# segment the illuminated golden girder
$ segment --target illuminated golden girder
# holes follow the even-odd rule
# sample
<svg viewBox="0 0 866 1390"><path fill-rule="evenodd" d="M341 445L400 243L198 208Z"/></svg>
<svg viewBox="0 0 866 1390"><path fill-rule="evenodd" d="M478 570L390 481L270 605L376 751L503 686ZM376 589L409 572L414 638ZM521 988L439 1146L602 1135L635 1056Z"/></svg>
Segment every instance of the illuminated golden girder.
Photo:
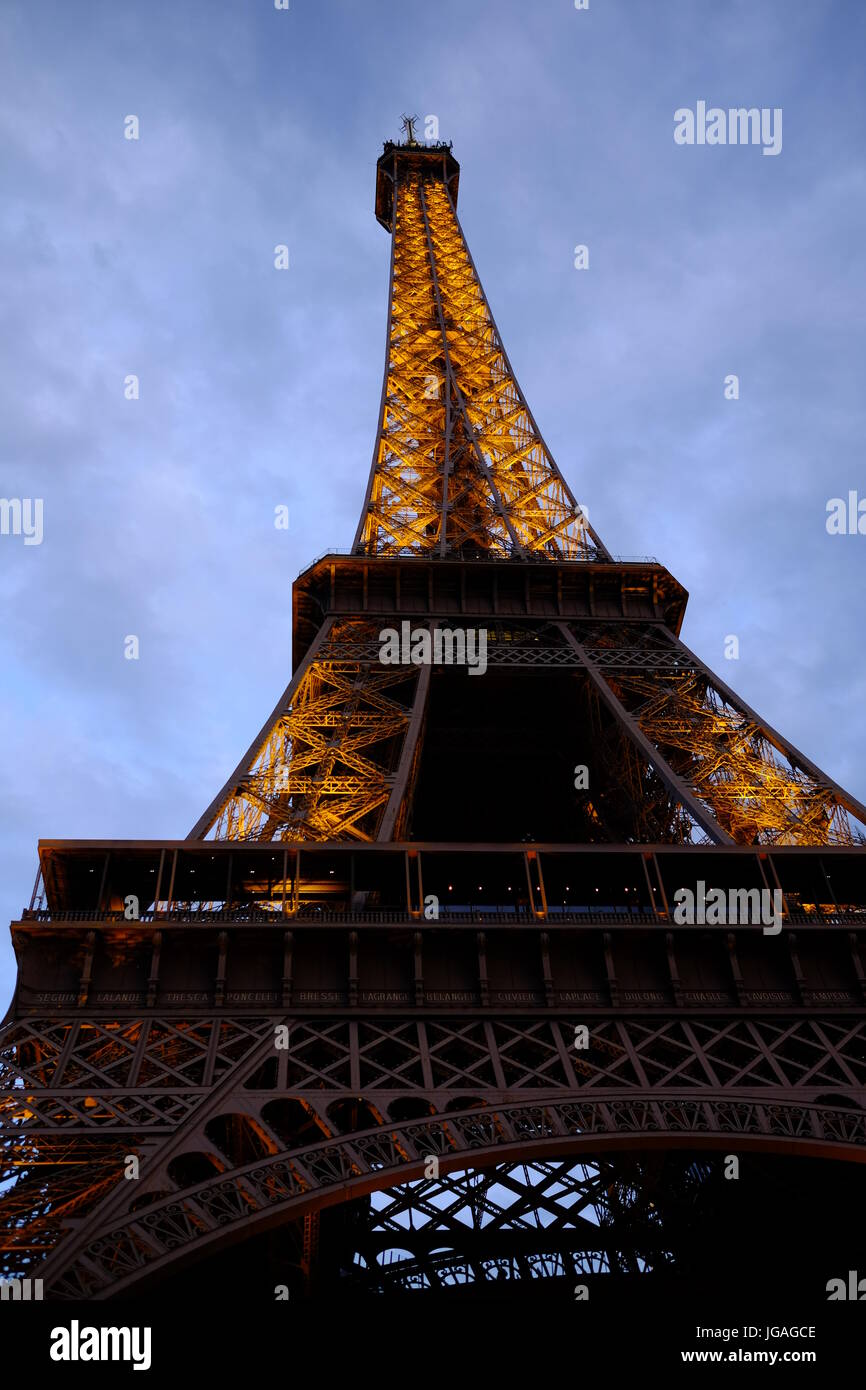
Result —
<svg viewBox="0 0 866 1390"><path fill-rule="evenodd" d="M329 647L339 642L373 636L371 625L352 621L331 625L329 638L304 672L284 711L272 723L250 761L248 769L222 807L214 828L214 838L284 840L373 839L392 792L396 764L409 721L409 709L387 692L397 687L413 690L418 668L386 667L374 662L330 657Z"/></svg>
<svg viewBox="0 0 866 1390"><path fill-rule="evenodd" d="M395 187L388 352L382 407L366 508L355 543L373 554L479 554L588 559L607 555L571 494L540 435L508 362L444 182L407 162Z"/></svg>
<svg viewBox="0 0 866 1390"><path fill-rule="evenodd" d="M831 785L823 783L783 754L770 740L765 729L733 705L699 671L680 674L618 674L611 683L642 730L715 817L718 823L736 843L795 844L849 844L862 842L863 827L854 823Z"/></svg>
<svg viewBox="0 0 866 1390"><path fill-rule="evenodd" d="M17 1179L3 1194L3 1225L0 1229L0 1258L10 1255L21 1269L51 1250L63 1234L66 1222L81 1219L113 1189L122 1175L128 1144L95 1136L89 1141L78 1136L34 1137L19 1133L5 1145L0 1160L0 1172L5 1184ZM19 1125L22 1120L10 1112L2 1115L4 1123Z"/></svg>

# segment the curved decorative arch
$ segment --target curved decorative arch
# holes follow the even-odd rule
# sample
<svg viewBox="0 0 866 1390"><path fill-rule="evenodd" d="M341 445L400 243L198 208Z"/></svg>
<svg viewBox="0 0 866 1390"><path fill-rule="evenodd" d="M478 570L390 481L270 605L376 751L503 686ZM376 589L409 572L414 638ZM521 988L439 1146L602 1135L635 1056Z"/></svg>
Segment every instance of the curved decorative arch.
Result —
<svg viewBox="0 0 866 1390"><path fill-rule="evenodd" d="M866 1113L807 1104L733 1099L719 1094L661 1099L567 1100L488 1107L380 1127L279 1154L226 1172L218 1179L199 1183L126 1217L91 1242L64 1272L47 1285L49 1298L100 1299L124 1293L181 1262L186 1263L255 1232L324 1207L423 1176L425 1160L436 1154L443 1171L464 1167L481 1168L534 1155L563 1157L622 1149L673 1147L696 1149L729 1148L732 1136L740 1149L866 1162Z"/></svg>

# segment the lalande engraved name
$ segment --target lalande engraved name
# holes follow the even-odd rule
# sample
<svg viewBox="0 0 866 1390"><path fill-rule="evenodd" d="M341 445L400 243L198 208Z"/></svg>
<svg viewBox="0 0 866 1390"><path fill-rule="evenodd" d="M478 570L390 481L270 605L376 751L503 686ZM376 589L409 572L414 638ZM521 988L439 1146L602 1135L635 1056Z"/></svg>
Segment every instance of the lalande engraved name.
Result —
<svg viewBox="0 0 866 1390"><path fill-rule="evenodd" d="M688 888L678 888L674 894L674 922L678 924L719 925L762 925L764 935L777 935L782 929L782 892L778 889L729 889L727 895L723 889L707 889L704 880L698 880L695 892Z"/></svg>
<svg viewBox="0 0 866 1390"><path fill-rule="evenodd" d="M386 628L379 632L380 649L379 660L384 665L466 665L470 676L484 674L487 668L487 630L483 628L458 629L436 628L432 634L428 628L412 629L410 621L402 621L399 634L395 628Z"/></svg>

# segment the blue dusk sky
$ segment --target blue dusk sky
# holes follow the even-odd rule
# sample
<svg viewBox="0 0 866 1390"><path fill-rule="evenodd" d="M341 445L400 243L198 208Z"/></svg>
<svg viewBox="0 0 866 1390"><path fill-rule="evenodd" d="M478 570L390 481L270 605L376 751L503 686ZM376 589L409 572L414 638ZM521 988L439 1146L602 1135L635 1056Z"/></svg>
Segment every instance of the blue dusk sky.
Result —
<svg viewBox="0 0 866 1390"><path fill-rule="evenodd" d="M43 543L1 535L3 708L1 921L16 918L31 896L38 838L183 838L262 724L290 676L291 580L324 549L350 546L365 492L383 372L389 240L373 217L374 162L405 112L436 116L461 165L460 217L517 376L560 468L613 553L657 556L691 592L683 639L793 742L860 798L866 798L866 661L862 616L866 536L827 534L828 499L866 493L866 274L866 8L857 0L593 0L583 13L569 0L293 0L285 12L268 0L6 0L0 11L0 496L43 499ZM675 110L707 106L782 108L782 150L674 143ZM0 931L0 1000L5 1007L15 978L8 936ZM290 246L290 270L274 270L274 246ZM274 507L290 507L290 530L274 529ZM139 636L140 660L123 659L127 634ZM740 377L740 400L724 399L728 373ZM589 269L574 269L576 244L589 246ZM139 376L140 399L124 399L127 375ZM126 116L138 116L140 139L124 139ZM739 637L739 660L725 660L726 636Z"/></svg>

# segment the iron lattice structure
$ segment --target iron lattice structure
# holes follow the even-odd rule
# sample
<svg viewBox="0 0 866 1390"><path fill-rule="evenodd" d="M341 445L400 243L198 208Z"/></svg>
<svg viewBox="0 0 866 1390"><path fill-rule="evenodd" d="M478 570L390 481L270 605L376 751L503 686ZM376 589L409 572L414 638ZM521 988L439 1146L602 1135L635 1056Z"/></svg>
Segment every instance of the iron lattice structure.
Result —
<svg viewBox="0 0 866 1390"><path fill-rule="evenodd" d="M502 344L455 211L459 170L449 146L387 145L378 165L376 212L392 244L386 363L373 464L354 545L354 556L593 563L614 563L565 482L532 417ZM681 606L672 632L666 623L621 621L647 585L642 573L622 576L619 621L559 625L553 640L575 651L577 667L597 692L632 746L619 760L638 758L668 785L677 835L720 843L813 844L863 842L866 809L767 724L678 640ZM324 621L272 717L192 833L196 837L289 839L392 838L407 827L412 790L406 774L417 766L418 740L429 696L429 679L417 675L407 690L406 675L378 666L377 624L327 608L316 595ZM370 565L365 568L363 608L369 605ZM418 619L414 604L403 611Z"/></svg>
<svg viewBox="0 0 866 1390"><path fill-rule="evenodd" d="M440 158L394 150L380 162L380 175L391 184L387 196L391 219L392 261L388 325L388 351L375 455L364 510L354 543L377 555L440 554L581 558L608 556L564 481L537 428L506 355L456 215L451 189L456 193L456 162L444 152Z"/></svg>
<svg viewBox="0 0 866 1390"><path fill-rule="evenodd" d="M392 237L386 363L372 468L353 550L317 560L294 583L294 675L273 713L185 842L41 842L38 888L13 932L20 980L1 1034L3 1262L8 1274L40 1268L50 1297L99 1299L171 1285L181 1264L285 1280L300 1291L417 1292L533 1282L694 1276L708 1231L745 1230L801 1166L840 1193L866 1152L866 963L863 952L865 808L752 710L679 639L687 594L657 561L612 558L558 471L513 374L456 215L459 169L448 145L404 144L387 143L377 166L376 216ZM676 922L675 887L699 881L781 894L784 915L777 937ZM477 680L456 664L381 662L384 627L447 638L484 629L487 672ZM734 1150L759 1166L762 1194L733 1205L718 1184L718 1153ZM587 1049L574 1049L575 1023L589 1026ZM128 1155L139 1158L139 1180L123 1181Z"/></svg>

